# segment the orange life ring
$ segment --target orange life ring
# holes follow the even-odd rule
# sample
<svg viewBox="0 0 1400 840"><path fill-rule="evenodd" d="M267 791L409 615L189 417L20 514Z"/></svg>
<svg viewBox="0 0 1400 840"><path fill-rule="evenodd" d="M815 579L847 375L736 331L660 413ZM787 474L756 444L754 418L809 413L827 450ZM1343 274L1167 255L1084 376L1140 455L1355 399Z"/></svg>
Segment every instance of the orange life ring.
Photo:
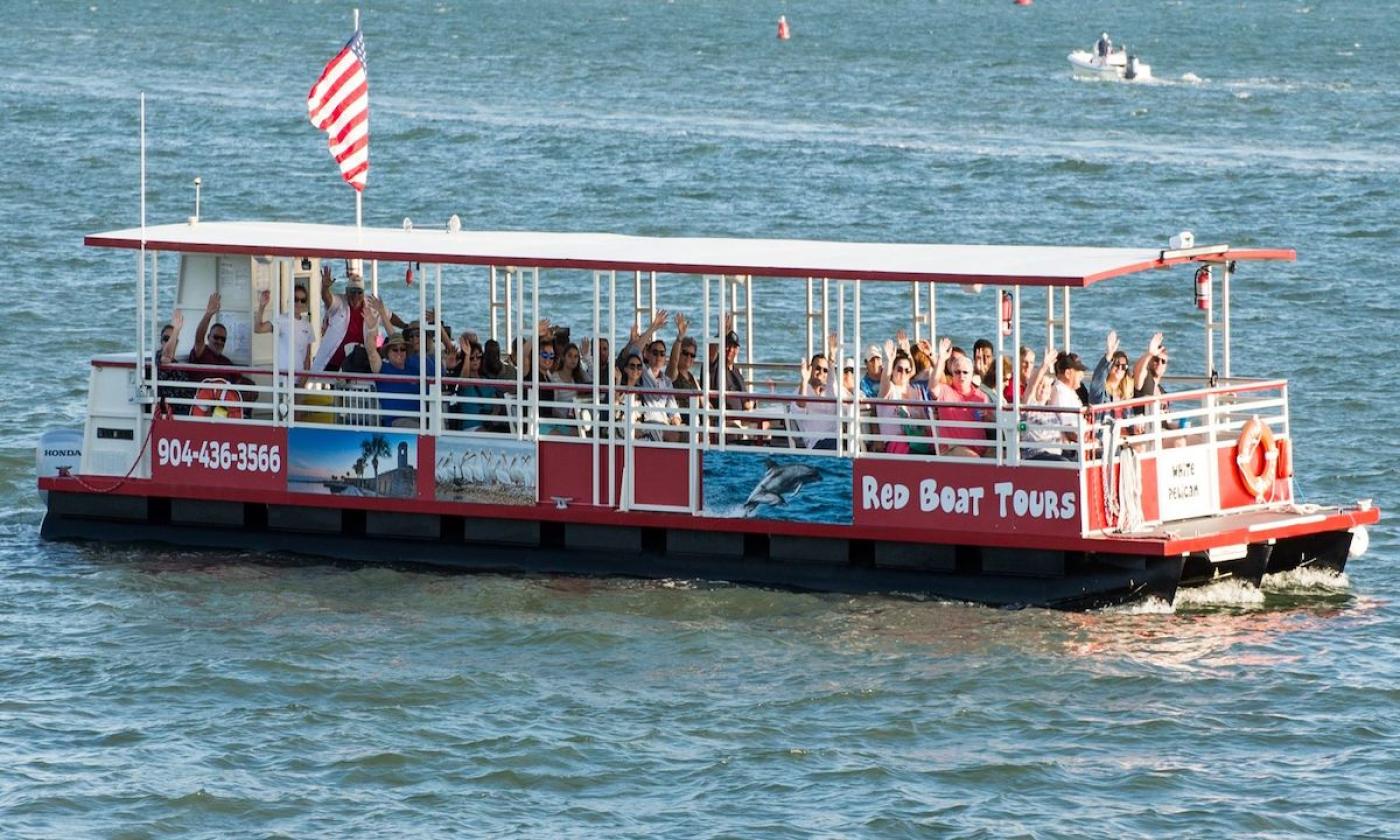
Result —
<svg viewBox="0 0 1400 840"><path fill-rule="evenodd" d="M195 395L190 416L203 417L209 416L223 418L240 419L244 417L241 394L224 379L208 379Z"/></svg>
<svg viewBox="0 0 1400 840"><path fill-rule="evenodd" d="M1261 501L1271 490L1278 471L1279 449L1268 426L1255 416L1244 424L1236 445L1236 463L1239 476L1246 489L1255 497L1256 501ZM1262 446L1264 458L1262 467L1256 471L1254 464L1256 450Z"/></svg>

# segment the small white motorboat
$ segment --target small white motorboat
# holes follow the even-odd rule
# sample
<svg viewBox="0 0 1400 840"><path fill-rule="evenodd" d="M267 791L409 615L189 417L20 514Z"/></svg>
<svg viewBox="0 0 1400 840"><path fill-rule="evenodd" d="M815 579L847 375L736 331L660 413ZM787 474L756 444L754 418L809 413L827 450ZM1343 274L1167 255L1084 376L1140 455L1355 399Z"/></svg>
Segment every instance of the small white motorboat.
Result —
<svg viewBox="0 0 1400 840"><path fill-rule="evenodd" d="M1075 77L1113 81L1144 81L1152 79L1150 66L1126 50L1120 48L1102 56L1083 50L1077 50L1067 55Z"/></svg>

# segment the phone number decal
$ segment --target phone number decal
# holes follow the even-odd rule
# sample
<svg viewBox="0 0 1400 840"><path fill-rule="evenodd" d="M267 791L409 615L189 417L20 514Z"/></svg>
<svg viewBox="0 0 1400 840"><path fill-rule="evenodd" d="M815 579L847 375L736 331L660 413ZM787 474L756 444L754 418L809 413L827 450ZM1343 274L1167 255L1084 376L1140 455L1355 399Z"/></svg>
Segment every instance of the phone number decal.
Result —
<svg viewBox="0 0 1400 840"><path fill-rule="evenodd" d="M160 466L186 467L199 466L205 469L254 473L279 473L282 467L283 457L281 444L260 444L243 442L211 441L194 442L188 439L162 437L157 439L156 448L157 461Z"/></svg>

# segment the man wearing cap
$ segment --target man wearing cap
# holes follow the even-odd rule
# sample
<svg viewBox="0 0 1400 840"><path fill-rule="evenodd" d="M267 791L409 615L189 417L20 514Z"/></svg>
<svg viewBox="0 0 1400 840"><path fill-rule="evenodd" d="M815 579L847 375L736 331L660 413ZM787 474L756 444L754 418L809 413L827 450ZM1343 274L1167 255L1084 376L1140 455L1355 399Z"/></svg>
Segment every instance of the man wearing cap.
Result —
<svg viewBox="0 0 1400 840"><path fill-rule="evenodd" d="M873 344L868 347L865 365L865 371L860 382L860 386L863 397L870 399L877 399L880 391L883 368L883 355L879 346Z"/></svg>
<svg viewBox="0 0 1400 840"><path fill-rule="evenodd" d="M1078 425L1078 416L1085 406L1079 395L1078 391L1082 384L1087 368L1078 355L1070 352L1062 352L1057 355L1054 367L1055 375L1051 397L1047 404L1054 407L1074 410L1058 412L1058 424L1074 427ZM1079 437L1076 432L1064 431L1063 438L1067 443L1078 443ZM1063 450L1064 460L1074 460L1074 449Z"/></svg>
<svg viewBox="0 0 1400 840"><path fill-rule="evenodd" d="M726 332L724 339L724 376L725 404L728 411L753 411L756 406L755 400L733 395L748 393L750 389L737 365L740 342L736 332L731 329ZM736 419L728 419L727 424L731 426L746 426L765 431L769 425L767 420L752 420L741 422ZM711 361L707 385L715 392L715 383L719 382L718 357ZM754 438L744 438L745 442L761 442Z"/></svg>
<svg viewBox="0 0 1400 840"><path fill-rule="evenodd" d="M312 370L340 370L349 346L358 343L364 333L366 305L363 282L359 275L350 273L344 295L333 294L332 289L335 279L331 274L329 266L322 266L321 300L326 307L326 323L320 346L312 363ZM370 303L378 309L384 323L390 323L392 315L379 300L371 299Z"/></svg>
<svg viewBox="0 0 1400 840"><path fill-rule="evenodd" d="M376 390L381 394L387 393L420 396L418 377L420 369L418 356L409 356L408 343L401 332L392 333L381 348L376 348L371 337L380 317L379 313L369 310L366 316L365 347L369 360L371 371L385 377L376 382ZM407 412L421 412L421 402L417 399L381 398L380 407L382 411ZM419 422L416 417L386 416L381 419L386 426L418 428ZM427 376L432 377L436 375L435 359L429 356L426 361Z"/></svg>

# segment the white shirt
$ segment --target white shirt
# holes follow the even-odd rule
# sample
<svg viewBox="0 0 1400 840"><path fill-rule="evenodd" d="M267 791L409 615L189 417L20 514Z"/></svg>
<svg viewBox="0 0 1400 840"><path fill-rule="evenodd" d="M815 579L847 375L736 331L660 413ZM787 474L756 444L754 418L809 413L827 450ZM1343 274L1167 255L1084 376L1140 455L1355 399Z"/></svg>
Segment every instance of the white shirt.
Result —
<svg viewBox="0 0 1400 840"><path fill-rule="evenodd" d="M678 406L672 394L641 394L638 401L646 410L642 415L646 423L669 424L671 416L676 415ZM645 389L660 389L669 390L675 387L667 375L663 366L655 373L648 367L644 366L641 376L640 386Z"/></svg>
<svg viewBox="0 0 1400 840"><path fill-rule="evenodd" d="M342 343L348 326L349 316L348 306L343 295L333 295L332 303L325 316L326 320L320 344L312 364L312 369L318 371L325 370L328 363Z"/></svg>
<svg viewBox="0 0 1400 840"><path fill-rule="evenodd" d="M1047 443L1062 443L1065 439L1064 432L1056 427L1065 426L1075 427L1078 413L1083 407L1077 393L1057 378L1053 383L1047 406L1070 409L1075 411L1034 411L1026 413L1027 429L1022 436L1023 440ZM1023 447L1023 457L1031 457L1037 454L1047 454L1060 455L1063 447Z"/></svg>
<svg viewBox="0 0 1400 840"><path fill-rule="evenodd" d="M276 366L279 371L303 370L308 351L313 338L310 322L304 319L294 319L291 313L285 312L275 316L274 321L279 339L276 345Z"/></svg>
<svg viewBox="0 0 1400 840"><path fill-rule="evenodd" d="M820 390L808 384L808 396L813 397L800 406L795 402L788 403L788 411L793 415L791 419L804 445L808 448L815 448L823 439L836 439L838 424L837 410L842 396L839 378L834 378Z"/></svg>

